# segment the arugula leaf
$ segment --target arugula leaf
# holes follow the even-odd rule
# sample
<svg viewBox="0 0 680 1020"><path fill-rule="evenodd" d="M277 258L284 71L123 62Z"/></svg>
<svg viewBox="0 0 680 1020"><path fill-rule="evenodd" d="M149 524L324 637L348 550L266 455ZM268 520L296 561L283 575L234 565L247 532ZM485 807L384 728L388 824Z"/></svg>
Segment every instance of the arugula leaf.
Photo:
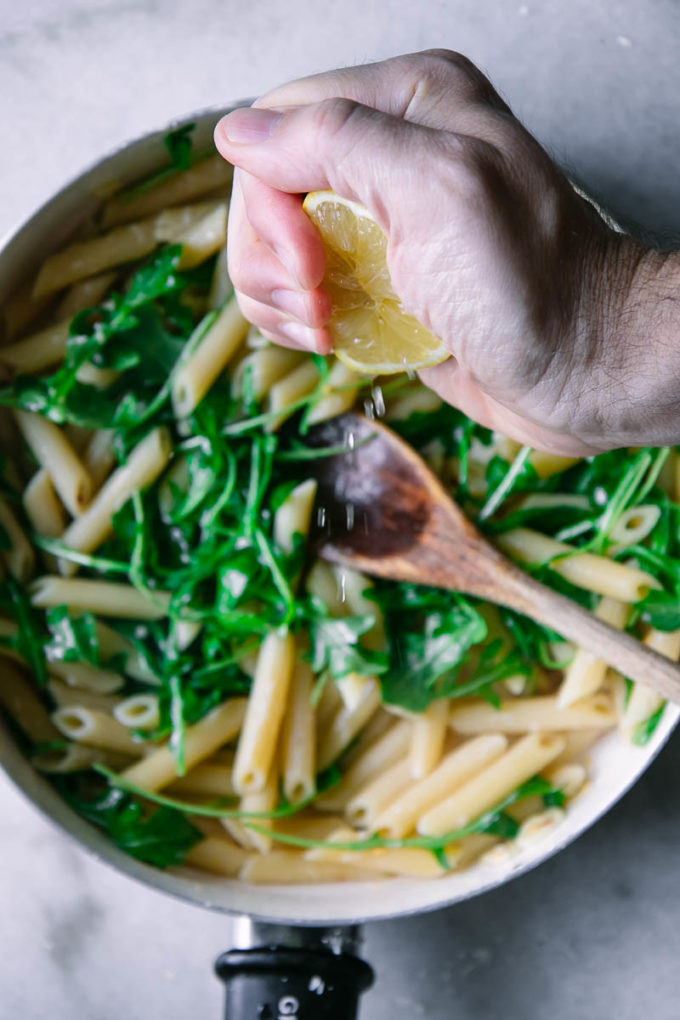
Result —
<svg viewBox="0 0 680 1020"><path fill-rule="evenodd" d="M660 721L665 709L665 703L663 703L652 715L638 724L635 729L631 738L633 743L638 746L644 746L648 743L656 729Z"/></svg>
<svg viewBox="0 0 680 1020"><path fill-rule="evenodd" d="M671 593L663 590L651 590L643 599L636 603L636 607L641 614L644 621L659 630L667 632L680 629L680 594L677 590Z"/></svg>
<svg viewBox="0 0 680 1020"><path fill-rule="evenodd" d="M46 635L40 613L34 609L26 589L20 582L10 575L0 585L0 608L16 621L18 625L17 637L3 639L2 643L18 652L26 662L31 670L37 683L41 686L46 685L48 678L45 651Z"/></svg>
<svg viewBox="0 0 680 1020"><path fill-rule="evenodd" d="M487 464L486 477L489 490L486 500L478 515L478 519L481 523L493 515L513 492L517 492L536 487L538 477L535 470L528 459L532 451L530 447L524 445L518 453L511 464L496 455Z"/></svg>
<svg viewBox="0 0 680 1020"><path fill-rule="evenodd" d="M169 153L172 165L180 170L186 170L190 166L193 143L191 135L197 125L194 123L189 123L167 134L164 139L164 143Z"/></svg>
<svg viewBox="0 0 680 1020"><path fill-rule="evenodd" d="M105 831L117 846L132 856L146 863L162 868L182 864L189 850L203 838L202 834L181 812L166 806L150 811L132 798L129 794L115 787L102 788L99 782L94 786L89 775L83 783L82 778L68 777L57 782L58 788L69 804L83 817Z"/></svg>
<svg viewBox="0 0 680 1020"><path fill-rule="evenodd" d="M78 616L71 617L66 606L60 606L46 610L46 622L52 637L46 647L46 651L51 659L67 662L83 661L95 665L99 665L99 651L95 619L92 613L85 612Z"/></svg>
<svg viewBox="0 0 680 1020"><path fill-rule="evenodd" d="M462 601L445 611L430 612L423 621L418 621L417 628L391 634L392 646L389 669L381 682L383 699L388 703L396 704L415 712L424 711L432 700L454 691L454 681L459 667L464 662L471 647L484 640L488 631L486 621L471 605ZM445 682L438 683L443 677Z"/></svg>
<svg viewBox="0 0 680 1020"><path fill-rule="evenodd" d="M360 615L337 618L319 616L311 617L308 624L311 643L311 666L315 673L327 672L337 680L352 672L367 676L382 675L388 668L387 656L383 653L363 647L358 639L373 627L375 621L371 615Z"/></svg>

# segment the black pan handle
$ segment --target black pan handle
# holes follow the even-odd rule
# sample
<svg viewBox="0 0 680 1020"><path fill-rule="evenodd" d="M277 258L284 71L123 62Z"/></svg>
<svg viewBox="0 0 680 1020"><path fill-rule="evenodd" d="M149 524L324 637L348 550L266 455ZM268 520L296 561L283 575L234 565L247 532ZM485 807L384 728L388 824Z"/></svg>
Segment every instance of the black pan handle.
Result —
<svg viewBox="0 0 680 1020"><path fill-rule="evenodd" d="M359 996L374 982L371 966L354 954L360 938L358 928L314 928L264 924L244 918L238 921L236 938L239 947L222 954L215 963L216 972L226 986L225 1020L356 1020Z"/></svg>

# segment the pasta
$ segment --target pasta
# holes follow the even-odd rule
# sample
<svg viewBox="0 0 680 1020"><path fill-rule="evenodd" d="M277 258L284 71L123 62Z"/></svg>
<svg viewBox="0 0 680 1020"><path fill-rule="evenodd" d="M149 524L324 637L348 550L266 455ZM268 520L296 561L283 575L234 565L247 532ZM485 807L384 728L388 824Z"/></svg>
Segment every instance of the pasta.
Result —
<svg viewBox="0 0 680 1020"><path fill-rule="evenodd" d="M587 751L603 734L644 743L653 733L665 706L659 697L524 618L455 593L378 580L321 559L313 541L327 517L309 462L338 452L314 445L309 428L355 406L386 420L407 439L490 539L527 569L674 660L680 658L679 541L672 524L680 491L677 451L621 450L583 461L531 451L476 425L413 379L366 380L340 362L275 347L242 317L228 276L226 234L231 168L212 155L109 197L90 229L50 256L4 309L0 427L9 458L0 478L0 705L22 734L32 761L84 815L149 864L189 867L261 884L434 879L480 860L509 859L560 825L571 800L591 782Z"/></svg>

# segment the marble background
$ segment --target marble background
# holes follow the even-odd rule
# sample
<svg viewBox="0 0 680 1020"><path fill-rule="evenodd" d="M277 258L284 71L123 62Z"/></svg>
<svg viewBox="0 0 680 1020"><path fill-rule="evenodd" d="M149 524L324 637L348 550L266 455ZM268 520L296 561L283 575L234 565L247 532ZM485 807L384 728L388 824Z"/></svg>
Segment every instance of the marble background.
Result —
<svg viewBox="0 0 680 1020"><path fill-rule="evenodd" d="M263 0L63 0L0 0L0 99L3 153L0 162L0 235L85 164L126 139L194 109L252 95L299 74L432 46L446 46L464 51L484 68L514 109L550 150L617 214L659 237L680 234L680 136L678 132L680 5L672 0L420 0L319 2ZM680 945L680 881L676 872L680 842L680 742L675 739L625 801L576 844L531 874L470 903L428 916L368 926L366 952L378 971L378 985L364 998L364 1020L412 1019L517 1020L677 1019L677 962ZM211 975L212 960L230 944L231 921L149 892L90 859L40 817L5 779L0 776L0 1019L105 1020L220 1016L221 987Z"/></svg>

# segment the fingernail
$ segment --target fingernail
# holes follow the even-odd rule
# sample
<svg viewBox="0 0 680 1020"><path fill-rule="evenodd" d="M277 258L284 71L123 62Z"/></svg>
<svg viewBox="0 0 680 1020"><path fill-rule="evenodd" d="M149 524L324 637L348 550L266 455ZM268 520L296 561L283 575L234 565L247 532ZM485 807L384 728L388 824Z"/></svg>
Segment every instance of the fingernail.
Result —
<svg viewBox="0 0 680 1020"><path fill-rule="evenodd" d="M301 323L293 321L285 321L278 326L279 332L294 342L303 346L312 352L316 352L317 348L317 331Z"/></svg>
<svg viewBox="0 0 680 1020"><path fill-rule="evenodd" d="M281 310L303 321L307 319L307 308L304 294L295 291L286 289L274 289L271 294L272 303Z"/></svg>
<svg viewBox="0 0 680 1020"><path fill-rule="evenodd" d="M227 141L242 144L262 142L268 138L280 120L282 115L267 109L240 108L225 116L220 122L220 129Z"/></svg>

